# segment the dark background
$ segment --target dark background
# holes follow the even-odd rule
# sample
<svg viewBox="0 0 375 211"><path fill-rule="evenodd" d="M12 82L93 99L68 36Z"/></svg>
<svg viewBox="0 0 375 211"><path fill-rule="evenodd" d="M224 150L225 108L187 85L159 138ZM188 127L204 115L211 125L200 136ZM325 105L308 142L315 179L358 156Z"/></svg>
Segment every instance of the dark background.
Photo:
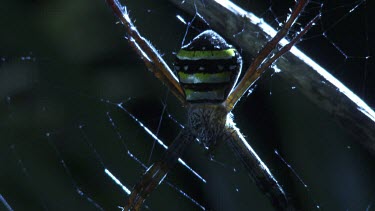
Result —
<svg viewBox="0 0 375 211"><path fill-rule="evenodd" d="M156 146L149 162L153 139L138 123L116 104L120 103L168 144L179 131L179 127L168 115L181 123L185 122L185 112L178 102L166 88L149 73L140 60L129 47L124 37L124 30L103 0L61 1L36 1L2 0L0 6L0 199L0 210L6 210L5 200L14 210L96 210L102 208L106 210L116 210L118 206L123 205L127 195L103 171L108 168L126 187L133 187L145 169L128 154L128 150L147 166L159 159L163 151L162 147ZM294 193L304 210L314 210L318 204L324 210L374 210L375 196L375 173L374 158L358 144L356 136L342 128L329 114L311 103L299 93L298 88L269 71L258 83L253 93L239 103L234 111L235 121L248 140L288 192ZM371 106L375 105L374 84L374 31L374 9L365 1L328 1L322 9L322 19L298 46L361 97ZM273 210L267 200L250 180L229 149L223 144L216 149L215 162L209 161L205 151L196 143L186 150L184 159L208 181L205 185L183 167L178 166L167 176L167 181L183 191L209 210ZM179 49L187 27L176 18L177 13L188 20L192 18L165 1L142 0L138 1L126 1L132 18L139 29L161 52L170 65L173 61L173 53ZM197 206L168 185L163 184L145 201L151 210L197 210ZM293 1L240 1L240 5L262 17L273 26L277 26L277 20L284 20ZM315 1L302 17L308 19L318 6ZM198 31L190 30L189 38ZM293 170L288 168L283 159L292 166ZM354 13L348 11L358 5ZM281 158L274 153L275 148L280 154ZM309 187L306 189L300 179ZM250 58L245 58L245 62L249 63Z"/></svg>

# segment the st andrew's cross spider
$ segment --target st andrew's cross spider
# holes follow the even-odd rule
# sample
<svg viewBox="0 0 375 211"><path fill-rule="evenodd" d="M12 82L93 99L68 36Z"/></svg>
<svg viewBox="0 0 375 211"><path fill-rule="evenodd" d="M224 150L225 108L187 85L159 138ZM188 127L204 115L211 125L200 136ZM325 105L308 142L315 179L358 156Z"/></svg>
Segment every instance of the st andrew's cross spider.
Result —
<svg viewBox="0 0 375 211"><path fill-rule="evenodd" d="M218 141L226 142L238 157L258 187L270 200L275 209L284 210L295 210L295 205L288 198L282 188L266 166L247 142L230 117L230 113L238 101L263 72L300 40L303 35L310 29L319 17L319 14L309 22L302 31L295 36L288 44L277 50L280 40L284 38L309 1L305 0L297 1L289 17L283 26L278 32L263 48L254 59L239 82L237 81L242 65L242 60L238 51L214 31L208 30L201 33L188 44L182 47L176 56L176 63L174 67L177 78L155 49L146 39L142 37L130 19L126 9L116 0L106 0L109 5L125 27L128 35L129 43L142 59L149 70L170 89L188 111L187 125L179 134L168 148L162 159L149 167L140 180L133 188L125 206L124 210L139 210L147 197L163 180L169 171L177 162L187 145L198 138L207 149Z"/></svg>

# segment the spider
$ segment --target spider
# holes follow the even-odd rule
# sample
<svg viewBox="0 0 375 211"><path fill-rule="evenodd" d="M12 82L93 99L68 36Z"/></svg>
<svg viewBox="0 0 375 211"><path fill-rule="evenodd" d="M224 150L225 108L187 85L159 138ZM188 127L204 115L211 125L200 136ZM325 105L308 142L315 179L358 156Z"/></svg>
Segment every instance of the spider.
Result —
<svg viewBox="0 0 375 211"><path fill-rule="evenodd" d="M217 33L211 30L206 30L193 39L190 43L182 47L177 54L174 68L177 78L155 49L146 39L142 37L130 19L126 10L117 0L106 0L109 5L125 27L128 34L130 44L140 56L149 70L170 89L173 94L179 99L188 112L187 122L186 126L179 134L168 148L162 159L149 167L140 180L134 187L124 208L126 210L139 210L147 197L163 181L170 169L174 167L187 145L197 139L203 144L205 148L211 150L218 141L223 141L232 149L247 170L258 187L270 200L275 209L284 210L293 210L295 207L266 165L262 161L248 143L233 122L230 113L238 101L263 72L292 47L312 26L319 17L319 14L309 22L302 31L298 34L286 45L280 49L276 50L281 39L285 37L289 30L308 3L308 0L299 0L295 5L291 14L281 29L263 48L254 59L239 82L237 82L242 66L242 58L238 51Z"/></svg>

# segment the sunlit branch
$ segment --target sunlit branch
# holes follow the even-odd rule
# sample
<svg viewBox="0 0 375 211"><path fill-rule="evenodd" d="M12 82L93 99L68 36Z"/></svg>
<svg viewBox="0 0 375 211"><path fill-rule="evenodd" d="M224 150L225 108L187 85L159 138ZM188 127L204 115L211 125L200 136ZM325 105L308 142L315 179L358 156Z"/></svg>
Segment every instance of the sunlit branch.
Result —
<svg viewBox="0 0 375 211"><path fill-rule="evenodd" d="M324 69L296 48L292 48L291 50L283 55L282 59L277 60L274 64L282 71L278 74L285 80L297 87L299 91L315 104L330 113L333 118L339 121L346 130L351 132L358 138L354 139L358 142L375 156L375 112L362 100ZM192 15L199 13L209 25L214 30L241 48L245 52L251 55L256 55L261 48L269 41L270 37L275 36L276 31L263 21L252 13L244 10L228 0L207 0L203 1L187 0L169 0L182 10ZM287 40L281 40L282 45L286 44Z"/></svg>
<svg viewBox="0 0 375 211"><path fill-rule="evenodd" d="M177 79L163 59L152 45L152 44L142 37L134 25L131 21L126 10L126 7L124 7L116 0L106 0L109 5L120 20L124 26L127 32L128 36L129 43L142 59L147 67L155 76L157 78L163 82L182 103L184 103L184 92L179 84Z"/></svg>

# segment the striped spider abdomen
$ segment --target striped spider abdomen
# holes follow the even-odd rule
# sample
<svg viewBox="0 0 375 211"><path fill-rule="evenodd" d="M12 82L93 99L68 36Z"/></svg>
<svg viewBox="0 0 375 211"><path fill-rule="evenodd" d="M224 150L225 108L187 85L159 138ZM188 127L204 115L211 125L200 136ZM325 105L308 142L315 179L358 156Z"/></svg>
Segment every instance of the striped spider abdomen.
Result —
<svg viewBox="0 0 375 211"><path fill-rule="evenodd" d="M226 42L222 37L212 30L206 30L193 39L190 43L182 47L181 50L177 53L174 68L180 83L185 93L186 101L192 103L220 103L224 101L234 86L240 73L242 65L242 59L238 51L231 45Z"/></svg>

